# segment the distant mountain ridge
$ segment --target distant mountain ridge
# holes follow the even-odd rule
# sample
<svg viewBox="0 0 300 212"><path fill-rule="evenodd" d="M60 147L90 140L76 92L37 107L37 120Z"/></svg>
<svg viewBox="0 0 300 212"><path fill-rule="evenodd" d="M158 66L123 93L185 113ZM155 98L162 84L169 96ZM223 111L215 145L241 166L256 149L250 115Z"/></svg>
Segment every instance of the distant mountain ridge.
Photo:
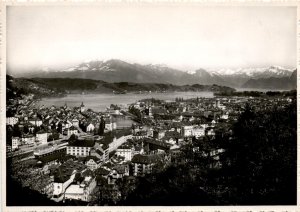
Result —
<svg viewBox="0 0 300 212"><path fill-rule="evenodd" d="M162 92L184 92L188 91L197 92L205 91L216 92L232 92L236 90L230 87L215 85L202 85L198 84L188 85L179 85L156 83L143 83L121 82L117 82L113 83L96 80L89 79L67 78L15 78L6 74L7 86L6 90L8 99L13 98L19 97L23 94L34 94L38 98L42 97L61 96L71 93L102 93L119 94L129 92L139 93Z"/></svg>
<svg viewBox="0 0 300 212"><path fill-rule="evenodd" d="M276 66L272 66L265 68L255 68L233 69L216 69L212 70L198 69L194 71L185 72L177 69L171 68L165 65L151 65L153 64L143 65L135 63L129 63L121 60L113 59L106 61L93 61L85 62L73 67L58 71L41 71L24 75L23 76L32 78L36 77L41 78L75 78L101 80L107 82L123 82L146 83L159 83L179 85L196 84L210 85L215 84L232 87L243 87L246 82L252 79L265 79L274 77L279 78L289 77L293 74L291 70Z"/></svg>
<svg viewBox="0 0 300 212"><path fill-rule="evenodd" d="M270 89L288 89L286 90L292 89L296 89L297 87L297 68L292 74L291 76L287 77L283 77L279 78L273 77L266 78L252 79L249 80L241 87L246 88L251 88Z"/></svg>

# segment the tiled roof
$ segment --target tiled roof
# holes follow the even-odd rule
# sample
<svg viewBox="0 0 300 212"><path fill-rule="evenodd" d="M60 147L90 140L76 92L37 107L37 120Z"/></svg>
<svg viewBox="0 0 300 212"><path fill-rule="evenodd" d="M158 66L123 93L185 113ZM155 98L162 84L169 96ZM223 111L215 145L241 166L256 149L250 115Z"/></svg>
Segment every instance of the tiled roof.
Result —
<svg viewBox="0 0 300 212"><path fill-rule="evenodd" d="M73 126L72 126L68 129L71 130L77 130L77 128Z"/></svg>
<svg viewBox="0 0 300 212"><path fill-rule="evenodd" d="M152 144L163 147L168 149L168 147L169 149L171 145L167 143L166 143L156 140L148 138L144 138L143 141L143 142Z"/></svg>
<svg viewBox="0 0 300 212"><path fill-rule="evenodd" d="M113 168L113 169L117 171L117 173L122 174L124 174L126 171L126 166L122 165L118 165Z"/></svg>
<svg viewBox="0 0 300 212"><path fill-rule="evenodd" d="M83 194L84 192L84 188L80 187L80 185L73 185L75 184L71 185L66 189L65 193L66 195L71 194Z"/></svg>
<svg viewBox="0 0 300 212"><path fill-rule="evenodd" d="M135 155L132 159L132 163L147 164L155 163L161 160L162 158L162 156L160 155L142 155L139 154Z"/></svg>
<svg viewBox="0 0 300 212"><path fill-rule="evenodd" d="M49 154L45 156L39 157L41 158L37 159L43 163L45 163L57 160L58 159L65 155L65 152L59 152L57 151L51 154Z"/></svg>
<svg viewBox="0 0 300 212"><path fill-rule="evenodd" d="M100 160L100 159L95 156L88 156L85 158L85 162L87 162L92 159L93 160L96 162Z"/></svg>
<svg viewBox="0 0 300 212"><path fill-rule="evenodd" d="M107 170L101 167L97 169L96 168L95 173L97 175L108 175L110 172Z"/></svg>
<svg viewBox="0 0 300 212"><path fill-rule="evenodd" d="M79 147L93 147L95 143L93 140L77 140L72 142L68 145L70 146Z"/></svg>

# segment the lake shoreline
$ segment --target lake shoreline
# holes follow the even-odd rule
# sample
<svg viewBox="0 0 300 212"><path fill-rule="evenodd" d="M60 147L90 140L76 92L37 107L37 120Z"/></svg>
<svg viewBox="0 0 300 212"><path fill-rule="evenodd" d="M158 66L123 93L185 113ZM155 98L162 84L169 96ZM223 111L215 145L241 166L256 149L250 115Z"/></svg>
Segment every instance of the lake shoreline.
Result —
<svg viewBox="0 0 300 212"><path fill-rule="evenodd" d="M214 92L194 92L188 91L190 92L176 92L154 93L137 93L115 94L109 94L105 93L99 94L89 94L91 93L83 94L68 94L63 97L47 97L39 99L38 102L39 105L43 105L47 107L54 105L55 106L62 106L66 104L72 107L79 107L82 102L85 104L86 108L89 108L95 111L100 112L105 111L111 104L127 106L128 104L132 104L140 100L148 98L153 98L168 101L175 101L175 98L182 98L187 99L200 97L198 98L214 98Z"/></svg>

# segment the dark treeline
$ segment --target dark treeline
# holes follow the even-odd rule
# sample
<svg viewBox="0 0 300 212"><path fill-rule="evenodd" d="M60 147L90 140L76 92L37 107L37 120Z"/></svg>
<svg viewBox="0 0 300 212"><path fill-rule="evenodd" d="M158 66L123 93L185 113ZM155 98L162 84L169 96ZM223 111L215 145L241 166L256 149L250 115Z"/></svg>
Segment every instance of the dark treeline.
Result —
<svg viewBox="0 0 300 212"><path fill-rule="evenodd" d="M92 90L96 89L99 82L95 80L88 79L64 78L33 78L31 79L27 79L27 80L32 82L35 83L45 84L50 87L52 88L56 88L62 91L69 90Z"/></svg>
<svg viewBox="0 0 300 212"><path fill-rule="evenodd" d="M193 139L192 143L186 145L178 158L172 161L171 165L164 171L149 175L138 179L136 189L129 193L125 199L118 203L122 205L296 205L296 163L297 159L296 140L296 102L281 110L275 107L271 110L256 112L248 105L230 131L219 131L213 141L208 138L201 140Z"/></svg>
<svg viewBox="0 0 300 212"><path fill-rule="evenodd" d="M236 92L238 91L230 92L221 92L215 93L215 96L230 96L247 97L251 97L249 96L256 97L272 97L276 96L281 97L296 97L297 91L295 90L292 90L288 91L269 91L265 92L259 91L244 91Z"/></svg>

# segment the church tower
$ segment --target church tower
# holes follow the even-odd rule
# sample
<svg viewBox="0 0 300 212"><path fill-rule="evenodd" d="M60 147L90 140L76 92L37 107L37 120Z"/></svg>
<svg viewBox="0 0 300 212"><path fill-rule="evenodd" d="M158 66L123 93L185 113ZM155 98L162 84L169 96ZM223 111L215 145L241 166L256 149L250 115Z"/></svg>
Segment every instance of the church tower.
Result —
<svg viewBox="0 0 300 212"><path fill-rule="evenodd" d="M85 107L83 103L83 101L80 107L80 112L84 112L85 111Z"/></svg>

